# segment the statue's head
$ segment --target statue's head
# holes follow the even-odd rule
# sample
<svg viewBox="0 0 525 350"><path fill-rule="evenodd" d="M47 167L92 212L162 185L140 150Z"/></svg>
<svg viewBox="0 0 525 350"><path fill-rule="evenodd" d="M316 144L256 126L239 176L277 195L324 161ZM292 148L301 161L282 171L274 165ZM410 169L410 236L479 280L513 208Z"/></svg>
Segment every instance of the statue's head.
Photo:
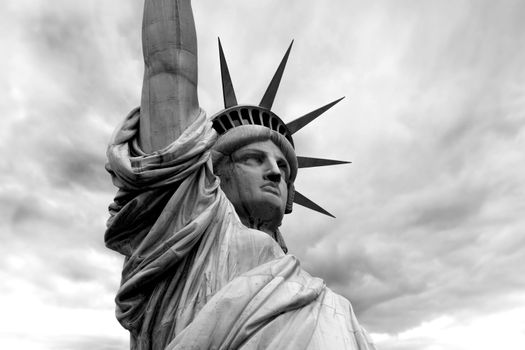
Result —
<svg viewBox="0 0 525 350"><path fill-rule="evenodd" d="M221 180L221 188L234 206L239 216L245 225L265 231L269 230L274 232L281 223L283 215L291 212L293 203L297 203L327 215L333 216L316 204L294 190L294 183L298 168L338 164L347 162L296 156L292 135L337 103L340 99L315 110L287 124L282 121L271 109L291 48L289 47L269 85L259 105L238 105L223 51L219 40L219 46L223 91L225 109L212 117L213 127L219 135L216 143L212 150L214 170Z"/></svg>
<svg viewBox="0 0 525 350"><path fill-rule="evenodd" d="M214 118L214 126L216 130L225 132L220 136L212 151L212 156L215 173L221 178L221 188L235 208L237 213L245 225L254 228L275 232L280 224L285 213L291 212L293 202L294 188L293 184L297 173L298 164L293 145L284 135L274 130L269 126L255 124L252 113L261 109L253 106L240 106L236 108L224 111L218 116ZM233 125L231 115L236 116L241 110L246 117L245 123L226 131L223 124ZM275 116L271 116L275 118L274 125L280 124L287 130L286 125ZM263 112L269 117L271 113Z"/></svg>

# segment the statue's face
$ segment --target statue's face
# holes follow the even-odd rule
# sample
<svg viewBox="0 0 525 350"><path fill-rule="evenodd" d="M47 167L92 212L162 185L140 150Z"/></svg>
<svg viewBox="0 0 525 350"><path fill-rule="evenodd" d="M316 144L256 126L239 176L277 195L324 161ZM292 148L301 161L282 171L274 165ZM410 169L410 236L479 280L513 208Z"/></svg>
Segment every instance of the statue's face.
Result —
<svg viewBox="0 0 525 350"><path fill-rule="evenodd" d="M287 182L290 175L290 168L286 159L281 151L271 140L249 144L235 151L231 156L229 164L224 164L218 171L221 181L221 188L232 203L244 223L250 221L250 227L259 228L258 225L275 226L275 230L280 224L286 207L288 192Z"/></svg>

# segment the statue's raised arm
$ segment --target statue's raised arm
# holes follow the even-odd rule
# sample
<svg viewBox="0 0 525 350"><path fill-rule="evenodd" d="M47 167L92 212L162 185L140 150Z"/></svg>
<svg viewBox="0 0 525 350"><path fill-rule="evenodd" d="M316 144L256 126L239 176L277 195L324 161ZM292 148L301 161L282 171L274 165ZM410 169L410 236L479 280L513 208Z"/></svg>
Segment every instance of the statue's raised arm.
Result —
<svg viewBox="0 0 525 350"><path fill-rule="evenodd" d="M149 153L163 148L176 139L184 130L199 115L199 108L197 92L197 44L195 27L190 0L145 0L142 34L143 53L145 66L141 102L141 112L139 142L143 151Z"/></svg>

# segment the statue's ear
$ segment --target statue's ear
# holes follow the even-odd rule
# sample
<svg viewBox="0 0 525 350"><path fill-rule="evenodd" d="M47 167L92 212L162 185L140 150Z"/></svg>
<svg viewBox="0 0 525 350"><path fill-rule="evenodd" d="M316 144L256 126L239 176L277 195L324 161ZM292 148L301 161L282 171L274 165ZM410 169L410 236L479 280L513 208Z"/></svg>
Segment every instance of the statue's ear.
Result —
<svg viewBox="0 0 525 350"><path fill-rule="evenodd" d="M231 163L230 157L221 152L218 151L212 148L211 153L211 157L213 169L213 171L215 175L220 177L223 175L227 175L230 170L228 164Z"/></svg>

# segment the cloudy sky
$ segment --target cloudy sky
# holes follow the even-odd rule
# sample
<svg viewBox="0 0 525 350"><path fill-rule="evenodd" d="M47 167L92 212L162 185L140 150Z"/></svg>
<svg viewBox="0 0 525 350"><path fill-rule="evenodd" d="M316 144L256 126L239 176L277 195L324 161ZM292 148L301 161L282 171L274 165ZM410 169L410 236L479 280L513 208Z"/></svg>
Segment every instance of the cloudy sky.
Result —
<svg viewBox="0 0 525 350"><path fill-rule="evenodd" d="M291 39L296 40L274 108L287 121L344 95L346 99L296 137L298 154L350 160L352 165L300 171L297 188L339 217L334 220L296 206L282 227L291 251L299 256L305 268L352 301L361 322L371 332L380 349L466 350L525 349L525 64L525 2L477 0L318 1L308 0L193 0L199 41L199 93L201 105L211 115L222 107L216 39L221 37L240 102L258 102ZM1 75L0 188L0 349L126 349L127 336L115 319L113 299L119 283L122 258L104 247L103 240L107 208L115 192L104 169L106 143L115 125L139 102L142 74L140 33L142 0L3 0L0 4Z"/></svg>

